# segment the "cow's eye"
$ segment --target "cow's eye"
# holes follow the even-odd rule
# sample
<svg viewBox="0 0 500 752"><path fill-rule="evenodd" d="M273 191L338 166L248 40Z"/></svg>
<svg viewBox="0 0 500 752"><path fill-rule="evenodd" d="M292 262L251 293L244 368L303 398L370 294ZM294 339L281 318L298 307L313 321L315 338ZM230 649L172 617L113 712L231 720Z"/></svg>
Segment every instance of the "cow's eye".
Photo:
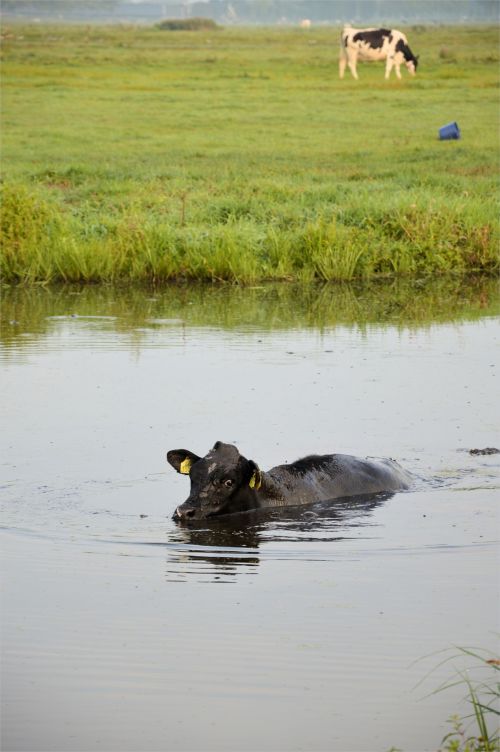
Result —
<svg viewBox="0 0 500 752"><path fill-rule="evenodd" d="M229 488L233 485L233 481L230 479L226 479L224 482L224 486L227 488Z"/></svg>

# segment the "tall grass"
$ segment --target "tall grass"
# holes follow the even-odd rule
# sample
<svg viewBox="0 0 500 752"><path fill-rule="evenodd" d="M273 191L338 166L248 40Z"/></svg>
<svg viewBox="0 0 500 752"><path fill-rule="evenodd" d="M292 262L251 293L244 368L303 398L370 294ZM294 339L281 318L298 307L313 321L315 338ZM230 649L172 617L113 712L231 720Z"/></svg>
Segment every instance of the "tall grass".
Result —
<svg viewBox="0 0 500 752"><path fill-rule="evenodd" d="M448 720L453 729L444 736L439 752L500 752L500 730L499 726L500 708L500 658L496 655L480 649L457 647L451 650L444 651L447 655L433 670L449 662L459 659L473 659L465 669L457 669L455 676L441 684L432 694L438 693L459 686L464 688L466 701L470 707L470 713L465 716L455 715Z"/></svg>
<svg viewBox="0 0 500 752"><path fill-rule="evenodd" d="M443 738L444 751L451 752L500 752L500 734L498 717L500 717L500 683L498 673L500 669L500 659L496 656L486 656L477 651L465 648L458 648L459 653L473 658L480 667L487 669L490 676L488 681L476 681L472 679L467 671L459 672L457 679L440 687L438 691L442 691L458 684L463 685L467 692L467 698L472 711L469 717L472 721L473 727L467 722L467 718L462 719L456 716L451 720L454 729Z"/></svg>
<svg viewBox="0 0 500 752"><path fill-rule="evenodd" d="M156 29L25 26L6 29L4 75L3 177L0 273L5 282L217 280L246 283L262 280L352 280L378 277L499 272L497 93L497 35L495 29L416 29L408 33L424 64L418 78L385 83L381 66L360 66L360 82L336 79L336 29L319 29L307 36L295 30L237 30L164 33ZM453 143L439 143L436 129L449 119L459 119L464 140Z"/></svg>
<svg viewBox="0 0 500 752"><path fill-rule="evenodd" d="M64 211L53 198L21 186L9 185L2 190L0 274L5 282L67 282L166 281L176 279L222 281L250 283L260 280L343 281L400 275L428 275L446 273L494 272L498 269L497 232L492 226L479 225L461 211L457 204L426 212L402 205L397 211L377 214L376 209L364 222L361 214L356 225L356 206L346 220L345 212L291 225L282 231L249 218L232 218L221 224L178 224L132 211L103 219L98 224L86 223L84 215L76 216Z"/></svg>

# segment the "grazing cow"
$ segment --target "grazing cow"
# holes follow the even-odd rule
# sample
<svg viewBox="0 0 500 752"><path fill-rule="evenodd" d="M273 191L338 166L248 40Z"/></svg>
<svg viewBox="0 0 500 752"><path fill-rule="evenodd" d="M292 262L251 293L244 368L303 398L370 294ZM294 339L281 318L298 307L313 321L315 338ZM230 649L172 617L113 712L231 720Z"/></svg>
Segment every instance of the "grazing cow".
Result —
<svg viewBox="0 0 500 752"><path fill-rule="evenodd" d="M356 67L358 59L362 61L386 61L385 78L387 80L394 65L397 77L401 80L400 66L404 63L411 75L415 75L419 57L414 56L407 42L406 36L398 30L381 28L377 29L357 29L347 26L342 30L339 63L339 77L343 78L347 64L354 78L358 79Z"/></svg>
<svg viewBox="0 0 500 752"><path fill-rule="evenodd" d="M341 454L308 456L288 465L279 465L265 472L260 470L256 463L243 457L234 445L217 442L204 458L184 449L172 450L167 453L167 461L180 473L190 476L191 487L188 499L176 508L173 518L179 522L194 521L211 517L262 508L304 505L323 500L398 491L408 488L412 477L394 460L385 459L374 461Z"/></svg>

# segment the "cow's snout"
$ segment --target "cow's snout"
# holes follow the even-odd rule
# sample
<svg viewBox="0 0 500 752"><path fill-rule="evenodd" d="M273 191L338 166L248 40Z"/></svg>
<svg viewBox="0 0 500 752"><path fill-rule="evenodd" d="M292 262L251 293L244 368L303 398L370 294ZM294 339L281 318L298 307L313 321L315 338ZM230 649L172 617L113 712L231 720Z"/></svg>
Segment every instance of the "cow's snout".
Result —
<svg viewBox="0 0 500 752"><path fill-rule="evenodd" d="M195 516L196 509L192 504L185 503L178 506L173 516L174 520L183 521L191 519Z"/></svg>

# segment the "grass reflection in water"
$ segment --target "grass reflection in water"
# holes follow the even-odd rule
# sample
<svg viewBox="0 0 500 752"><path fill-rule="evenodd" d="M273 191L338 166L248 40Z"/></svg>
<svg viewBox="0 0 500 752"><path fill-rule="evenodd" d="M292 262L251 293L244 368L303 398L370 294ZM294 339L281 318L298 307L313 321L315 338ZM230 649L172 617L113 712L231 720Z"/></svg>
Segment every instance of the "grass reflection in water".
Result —
<svg viewBox="0 0 500 752"><path fill-rule="evenodd" d="M404 328L427 327L434 323L478 319L499 314L500 308L497 280L489 278L442 278L437 280L403 280L365 284L318 284L304 285L270 284L254 287L196 284L167 285L160 288L91 286L71 287L3 288L1 305L2 315L1 341L4 346L22 346L27 333L36 338L42 337L52 329L51 317L105 317L98 322L119 333L134 332L134 342L140 342L142 329L150 330L160 326L191 326L264 331L334 327L338 325L363 327L372 324L390 324Z"/></svg>

